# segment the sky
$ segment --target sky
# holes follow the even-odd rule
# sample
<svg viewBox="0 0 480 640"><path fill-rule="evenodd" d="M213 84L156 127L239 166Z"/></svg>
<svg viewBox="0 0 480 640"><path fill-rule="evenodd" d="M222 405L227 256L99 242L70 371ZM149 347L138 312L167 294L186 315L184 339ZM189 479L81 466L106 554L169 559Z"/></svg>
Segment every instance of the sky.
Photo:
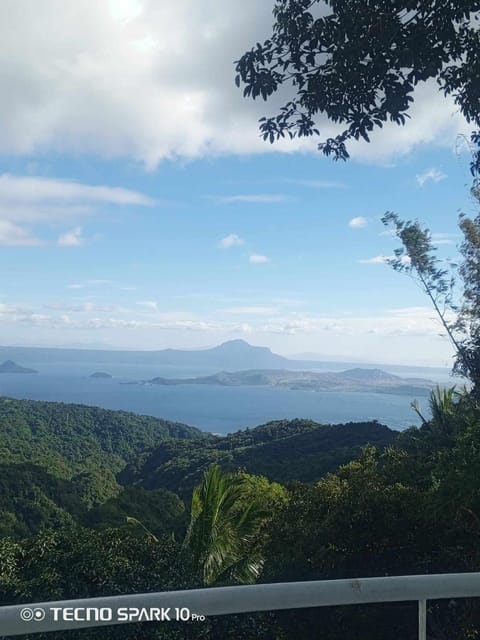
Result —
<svg viewBox="0 0 480 640"><path fill-rule="evenodd" d="M62 0L3 0L0 7L0 260L3 276L0 291L0 344L124 349L203 348L237 337L286 355L314 353L326 358L415 365L451 366L452 351L424 295L412 280L394 272L385 261L399 244L387 234L379 218L390 209L405 219L419 219L431 229L440 259L454 257L460 238L457 227L458 211L475 212L469 196L469 156L461 136L470 133L456 106L429 83L419 86L407 126L387 125L367 142L352 144L350 161L338 164L318 153L315 141L302 139L270 145L259 137L258 118L275 113L282 96L268 103L244 99L234 83L234 60L271 33L273 2L218 0L102 0L66 3ZM331 123L318 120L324 139L337 131Z"/></svg>

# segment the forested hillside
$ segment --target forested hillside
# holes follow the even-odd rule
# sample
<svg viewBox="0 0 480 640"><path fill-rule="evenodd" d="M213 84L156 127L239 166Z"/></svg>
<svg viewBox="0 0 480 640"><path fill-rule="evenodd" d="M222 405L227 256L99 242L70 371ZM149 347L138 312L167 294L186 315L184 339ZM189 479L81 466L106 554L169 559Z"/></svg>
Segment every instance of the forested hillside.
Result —
<svg viewBox="0 0 480 640"><path fill-rule="evenodd" d="M162 487L187 495L200 480L203 472L211 463L219 463L226 472L242 469L249 473L266 476L269 480L285 483L293 481L314 482L340 465L349 462L360 454L362 447L369 443L384 447L394 442L398 434L387 427L374 422L339 425L321 425L312 421L299 419L288 421L276 421L251 429L237 432L224 437L207 440L200 446L195 442L174 440L164 441L150 453L141 454L119 476L123 484L138 484L150 489Z"/></svg>
<svg viewBox="0 0 480 640"><path fill-rule="evenodd" d="M184 505L208 465L218 461L224 470L234 471L241 469L283 482L294 480L313 481L358 456L362 446L368 443L384 445L392 442L398 434L376 423L324 426L305 420L279 421L223 437L207 434L195 428L150 417L78 405L17 400L2 398L0 402L0 534L17 536L30 535L45 529L78 523L90 526L124 525L127 514L141 519L156 531L176 530L184 525Z"/></svg>
<svg viewBox="0 0 480 640"><path fill-rule="evenodd" d="M116 471L123 467L126 461L133 456L167 438L203 439L206 435L194 427L155 418L122 411L112 411L100 408L81 405L0 398L0 454L2 462L22 462L37 463L69 476L88 467L89 461L93 460Z"/></svg>
<svg viewBox="0 0 480 640"><path fill-rule="evenodd" d="M79 405L0 398L0 535L29 535L48 528L79 522L100 522L98 511L89 512L99 505L106 503L104 508L111 511L105 515L106 522L119 521L111 513L115 500L124 490L115 477L135 456L167 439L209 440L207 435L192 427L146 416ZM130 492L132 505L143 504L144 500ZM164 493L156 492L157 503ZM176 506L177 511L183 511L183 506ZM172 512L170 506L165 513Z"/></svg>
<svg viewBox="0 0 480 640"><path fill-rule="evenodd" d="M479 463L480 435L477 406L470 395L439 390L431 396L432 419L398 434L375 422L324 426L305 420L279 421L223 437L203 435L191 428L158 421L152 419L76 406L3 400L0 517L0 604L262 581L269 582L424 573L474 571L480 569L480 472ZM146 625L72 632L72 640L173 638L307 639L343 640L354 627L359 638L382 640L395 634L411 640L416 636L414 603L269 613L208 619L204 624ZM430 603L429 624L452 640L474 637L480 621L480 609L475 602ZM25 444L42 452L36 465L25 461ZM61 425L67 416L75 415L80 427ZM37 640L60 640L58 633ZM109 462L111 467L95 466L95 461ZM82 448L93 453L82 461Z"/></svg>

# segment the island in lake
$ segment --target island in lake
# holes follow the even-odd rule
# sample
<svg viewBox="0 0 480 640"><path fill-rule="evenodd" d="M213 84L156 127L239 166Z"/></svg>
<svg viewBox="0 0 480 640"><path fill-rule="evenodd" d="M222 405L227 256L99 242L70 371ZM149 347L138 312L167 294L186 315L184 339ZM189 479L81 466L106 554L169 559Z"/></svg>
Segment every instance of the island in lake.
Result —
<svg viewBox="0 0 480 640"><path fill-rule="evenodd" d="M369 369L356 368L338 372L320 372L260 369L235 372L223 371L213 375L185 379L157 377L147 381L143 381L139 384L166 385L193 385L250 386L265 386L318 392L333 391L369 392L405 395L416 395L427 396L436 385L433 381L421 378L404 378L391 374L379 369Z"/></svg>
<svg viewBox="0 0 480 640"><path fill-rule="evenodd" d="M0 373L15 373L26 374L39 373L35 370L30 368L23 367L11 360L5 360L0 366Z"/></svg>
<svg viewBox="0 0 480 640"><path fill-rule="evenodd" d="M108 373L104 372L96 372L92 374L91 373L90 378L108 379L112 379L112 375Z"/></svg>

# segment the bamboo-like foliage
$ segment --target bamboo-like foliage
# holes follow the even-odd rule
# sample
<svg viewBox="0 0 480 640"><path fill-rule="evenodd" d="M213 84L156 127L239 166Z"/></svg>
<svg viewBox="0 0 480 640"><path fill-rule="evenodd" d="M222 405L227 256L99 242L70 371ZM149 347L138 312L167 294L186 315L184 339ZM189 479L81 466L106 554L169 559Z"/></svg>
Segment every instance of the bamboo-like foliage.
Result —
<svg viewBox="0 0 480 640"><path fill-rule="evenodd" d="M396 213L388 212L381 218L384 225L390 228L401 242L401 246L394 251L394 257L386 260L394 270L412 277L429 299L444 331L448 337L455 351L454 372L469 379L473 384L472 393L475 398L480 396L480 214L472 220L464 215L460 216L459 227L463 234L463 241L459 247L462 260L460 264L439 259L429 230L422 227L418 221L403 221ZM474 185L472 193L477 201L479 197Z"/></svg>

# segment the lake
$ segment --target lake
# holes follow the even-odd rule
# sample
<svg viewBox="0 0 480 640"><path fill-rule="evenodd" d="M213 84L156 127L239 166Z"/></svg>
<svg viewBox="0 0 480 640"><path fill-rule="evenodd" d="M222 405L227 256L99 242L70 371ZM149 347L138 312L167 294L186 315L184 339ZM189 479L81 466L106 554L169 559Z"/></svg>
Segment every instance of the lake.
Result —
<svg viewBox="0 0 480 640"><path fill-rule="evenodd" d="M0 395L18 398L83 404L135 412L189 424L210 432L224 434L278 419L306 418L325 423L338 423L352 421L376 420L398 430L420 423L410 404L413 399L408 396L353 392L312 392L264 387L227 387L204 385L169 386L122 384L126 382L149 379L156 376L173 377L187 377L211 374L217 370L202 370L144 365L109 365L107 371L115 377L111 379L93 379L89 377L93 372L105 370L105 365L66 363L39 364L22 362L24 366L34 367L39 374L0 374ZM427 414L427 398L420 398L420 403Z"/></svg>

